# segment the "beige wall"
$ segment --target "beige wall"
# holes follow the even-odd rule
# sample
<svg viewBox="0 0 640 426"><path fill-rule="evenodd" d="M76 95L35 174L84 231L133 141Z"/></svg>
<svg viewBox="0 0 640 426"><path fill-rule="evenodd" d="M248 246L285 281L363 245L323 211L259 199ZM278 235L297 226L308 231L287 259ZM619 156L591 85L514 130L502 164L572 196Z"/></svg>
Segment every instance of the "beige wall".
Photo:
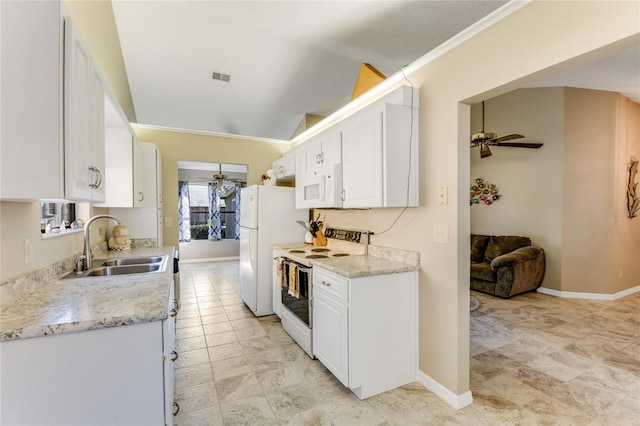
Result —
<svg viewBox="0 0 640 426"><path fill-rule="evenodd" d="M564 232L563 230L562 290L577 292L595 293L602 290L602 286L608 287L606 293L610 293L610 285L612 273L612 253L614 245L613 226L614 219L605 213L614 210L613 173L616 143L615 139L616 113L616 93L567 89L565 104L566 118L565 131ZM598 265L592 268L586 265Z"/></svg>
<svg viewBox="0 0 640 426"><path fill-rule="evenodd" d="M616 154L614 168L614 186L612 190L615 195L614 206L617 213L614 219L614 230L613 271L611 292L614 293L640 285L640 216L632 219L628 218L626 187L629 181L628 166L631 156L640 161L640 105L618 94L617 99ZM636 182L640 191L640 177L636 177Z"/></svg>
<svg viewBox="0 0 640 426"><path fill-rule="evenodd" d="M248 165L247 180L248 185L260 183L262 174L272 166L272 162L279 157L289 146L285 144L248 139L236 138L203 134L199 134L134 125L134 129L140 141L156 143L162 157L163 213L165 225L163 236L164 245L172 245L178 247L177 213L178 193L178 160L231 163ZM168 222L173 222L172 227L167 227Z"/></svg>
<svg viewBox="0 0 640 426"><path fill-rule="evenodd" d="M409 73L407 77L420 89L420 207L408 209L391 230L376 237L379 244L419 251L421 255L420 288L419 369L457 396L469 392L469 249L468 238L470 227L468 202L469 168L469 105L517 89L526 83L640 43L640 4L636 2L555 2L533 1L441 57ZM192 137L140 131L140 139L158 143L163 155L166 212L175 218L176 193L177 158L195 160L201 157L208 161L217 154L225 153L221 161L250 163L252 167L250 181L257 182L256 177L285 147L241 142L234 147L229 141L218 148L213 140L200 136L186 147L179 145ZM391 224L399 210L376 209L367 211L329 211L327 222L336 225L352 223L357 227L381 231ZM449 244L435 244L430 238L433 224L447 224L449 228ZM437 188L442 185L449 186L449 205L437 204ZM11 225L36 225L29 221L21 221L17 216L27 211L9 211ZM2 251L21 250L15 239L5 243L3 226ZM174 227L166 244L176 244L177 234ZM194 158L182 157L182 150ZM100 34L98 26L94 34Z"/></svg>
<svg viewBox="0 0 640 426"><path fill-rule="evenodd" d="M545 249L546 270L542 286L560 291L560 278L562 235L564 116L564 88L547 88L542 89L521 89L485 101L485 130L502 136L513 133L523 134L526 138L514 141L541 142L545 145L538 150L500 147L491 147L492 157L480 158L479 149L475 148L470 151L471 183L479 177L496 184L502 197L490 206L479 204L471 207L471 231L478 234L497 235L521 235L530 237L533 244ZM481 131L481 104L472 107L472 134Z"/></svg>
<svg viewBox="0 0 640 426"><path fill-rule="evenodd" d="M562 270L562 291L611 294L640 285L640 220L627 218L626 191L628 180L627 165L631 156L638 158L639 149L638 132L640 105L615 93L567 88L566 94L565 165L565 186ZM585 265L598 265L592 268L585 268Z"/></svg>

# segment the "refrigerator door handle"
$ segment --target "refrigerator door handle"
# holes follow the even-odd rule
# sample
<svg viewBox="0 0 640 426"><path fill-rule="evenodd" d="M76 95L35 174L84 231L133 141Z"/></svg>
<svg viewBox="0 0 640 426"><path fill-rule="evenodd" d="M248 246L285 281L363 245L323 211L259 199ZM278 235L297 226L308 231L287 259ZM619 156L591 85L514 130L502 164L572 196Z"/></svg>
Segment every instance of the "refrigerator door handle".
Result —
<svg viewBox="0 0 640 426"><path fill-rule="evenodd" d="M255 237L255 233L251 231L250 236L250 248L249 252L250 258L250 262L252 266L255 266L255 257L254 255L257 249L256 246Z"/></svg>

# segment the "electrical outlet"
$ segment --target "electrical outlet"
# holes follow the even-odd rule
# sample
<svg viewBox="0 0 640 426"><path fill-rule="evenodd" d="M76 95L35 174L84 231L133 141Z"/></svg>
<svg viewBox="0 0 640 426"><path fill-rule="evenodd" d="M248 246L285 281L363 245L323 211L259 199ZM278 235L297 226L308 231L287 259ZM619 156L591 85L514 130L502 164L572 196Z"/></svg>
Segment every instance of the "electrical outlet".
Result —
<svg viewBox="0 0 640 426"><path fill-rule="evenodd" d="M437 243L448 244L448 225L444 224L433 224L433 241Z"/></svg>
<svg viewBox="0 0 640 426"><path fill-rule="evenodd" d="M98 236L100 237L104 237L105 233L105 229L103 227L99 227L98 230Z"/></svg>
<svg viewBox="0 0 640 426"><path fill-rule="evenodd" d="M33 248L33 240L31 239L25 239L24 244L24 260L25 264L28 264L33 262L34 261Z"/></svg>

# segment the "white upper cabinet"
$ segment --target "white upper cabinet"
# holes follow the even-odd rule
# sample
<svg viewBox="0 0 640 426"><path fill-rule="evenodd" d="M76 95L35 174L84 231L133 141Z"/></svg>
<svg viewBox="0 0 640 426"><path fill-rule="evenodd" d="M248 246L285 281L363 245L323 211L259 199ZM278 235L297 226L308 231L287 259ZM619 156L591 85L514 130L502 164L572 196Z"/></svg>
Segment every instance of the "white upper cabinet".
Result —
<svg viewBox="0 0 640 426"><path fill-rule="evenodd" d="M331 169L331 166L341 163L341 135L339 130L330 129L306 141L301 149L304 151L304 155L299 155L296 165L296 174L300 173L302 177L323 174L327 170Z"/></svg>
<svg viewBox="0 0 640 426"><path fill-rule="evenodd" d="M140 145L134 133L129 124L117 107L106 95L104 99L105 107L105 125L104 129L105 149L105 179L108 183L104 186L106 194L104 203L98 204L102 207L142 207L145 196L143 189L143 181L144 163Z"/></svg>
<svg viewBox="0 0 640 426"><path fill-rule="evenodd" d="M402 86L297 146L299 153L296 157L296 208L334 207L339 208L418 207L418 89Z"/></svg>
<svg viewBox="0 0 640 426"><path fill-rule="evenodd" d="M32 1L10 2L1 1L0 5L1 33L2 46L0 50L2 67L1 89L2 95L0 148L2 152L0 170L0 200L31 201L41 199L66 199L80 201L104 201L104 84L99 70L74 25L59 1Z"/></svg>
<svg viewBox="0 0 640 426"><path fill-rule="evenodd" d="M381 102L368 107L342 122L343 188L343 207L348 208L383 207L414 207L418 205L418 171L417 144L418 140L417 115L417 108Z"/></svg>
<svg viewBox="0 0 640 426"><path fill-rule="evenodd" d="M290 150L283 153L282 157L274 161L272 165L272 169L276 179L276 181L290 182L294 180L295 174L295 154L294 150Z"/></svg>
<svg viewBox="0 0 640 426"><path fill-rule="evenodd" d="M92 57L89 49L83 40L77 28L70 18L64 18L64 114L65 132L64 136L65 152L65 198L72 200L100 202L105 201L105 156L104 133L104 86L100 72Z"/></svg>

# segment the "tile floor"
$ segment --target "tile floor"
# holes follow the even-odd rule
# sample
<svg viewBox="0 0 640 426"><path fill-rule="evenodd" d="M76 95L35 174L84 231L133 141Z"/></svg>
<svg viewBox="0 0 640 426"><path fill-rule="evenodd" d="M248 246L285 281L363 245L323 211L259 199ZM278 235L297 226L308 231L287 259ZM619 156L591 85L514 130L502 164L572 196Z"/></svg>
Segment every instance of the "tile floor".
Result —
<svg viewBox="0 0 640 426"><path fill-rule="evenodd" d="M176 399L181 408L175 420L178 425L526 425L640 425L640 293L612 302L561 299L535 293L518 296L508 301L474 292L482 304L481 308L471 313L471 387L474 403L456 411L417 382L361 401L339 383L318 361L310 359L282 329L276 316L255 318L238 297L238 261L181 264L181 309L177 318L177 347L180 355L176 365Z"/></svg>

